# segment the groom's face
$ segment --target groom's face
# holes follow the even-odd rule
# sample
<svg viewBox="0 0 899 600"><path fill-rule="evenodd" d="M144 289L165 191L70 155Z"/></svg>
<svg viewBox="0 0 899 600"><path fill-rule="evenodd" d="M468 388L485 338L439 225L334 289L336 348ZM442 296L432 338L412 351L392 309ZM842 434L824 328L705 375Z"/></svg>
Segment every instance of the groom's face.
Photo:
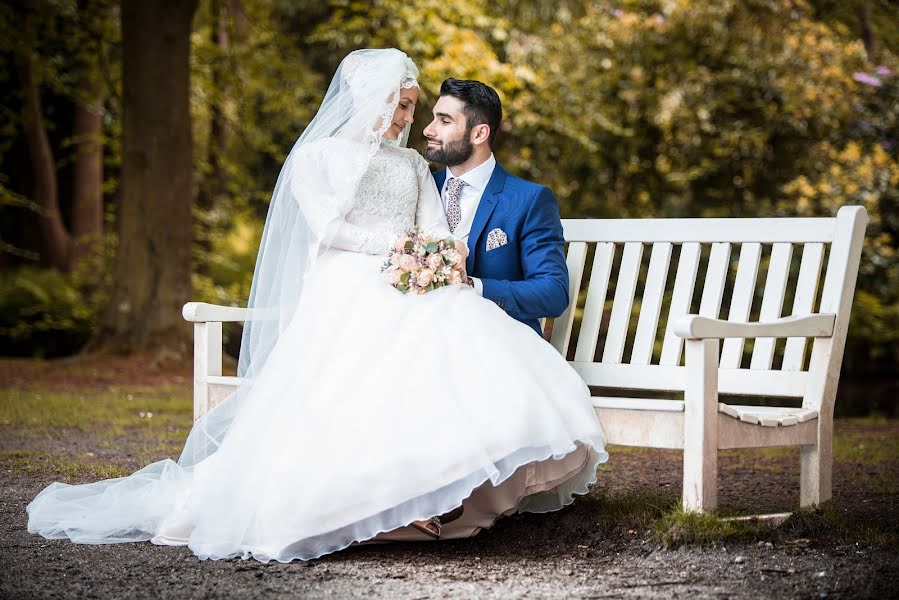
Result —
<svg viewBox="0 0 899 600"><path fill-rule="evenodd" d="M427 139L426 156L428 160L452 167L463 163L470 158L474 150L474 146L470 138L472 129L467 122L467 118L463 112L464 105L462 101L451 96L441 96L435 105L433 111L434 117L431 123L422 131Z"/></svg>

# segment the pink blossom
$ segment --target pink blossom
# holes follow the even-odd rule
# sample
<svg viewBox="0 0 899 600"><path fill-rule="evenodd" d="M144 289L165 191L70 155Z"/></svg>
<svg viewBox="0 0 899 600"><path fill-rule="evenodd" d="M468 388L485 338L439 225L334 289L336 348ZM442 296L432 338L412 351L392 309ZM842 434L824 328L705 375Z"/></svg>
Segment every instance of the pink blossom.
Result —
<svg viewBox="0 0 899 600"><path fill-rule="evenodd" d="M387 280L391 285L395 285L399 284L401 276L401 272L397 269L392 269L387 272Z"/></svg>
<svg viewBox="0 0 899 600"><path fill-rule="evenodd" d="M461 253L454 249L449 249L444 252L445 259L450 263L456 265L460 265L463 261L463 257Z"/></svg>
<svg viewBox="0 0 899 600"><path fill-rule="evenodd" d="M408 236L403 236L396 240L394 244L394 249L398 252L403 252L406 242L411 241Z"/></svg>
<svg viewBox="0 0 899 600"><path fill-rule="evenodd" d="M883 65L880 65L875 68L875 72L882 77L887 77L893 74L891 70L887 67Z"/></svg>
<svg viewBox="0 0 899 600"><path fill-rule="evenodd" d="M436 271L438 269L443 266L443 258L438 254L433 254L428 257L427 262L429 268Z"/></svg>
<svg viewBox="0 0 899 600"><path fill-rule="evenodd" d="M417 276L417 283L421 288L425 287L430 284L433 280L434 276L434 272L429 269L422 269Z"/></svg>
<svg viewBox="0 0 899 600"><path fill-rule="evenodd" d="M881 79L867 73L861 72L855 72L852 76L855 81L878 88L882 86L882 82Z"/></svg>
<svg viewBox="0 0 899 600"><path fill-rule="evenodd" d="M401 255L398 262L399 266L403 271L410 272L416 269L418 263L414 257L410 255Z"/></svg>

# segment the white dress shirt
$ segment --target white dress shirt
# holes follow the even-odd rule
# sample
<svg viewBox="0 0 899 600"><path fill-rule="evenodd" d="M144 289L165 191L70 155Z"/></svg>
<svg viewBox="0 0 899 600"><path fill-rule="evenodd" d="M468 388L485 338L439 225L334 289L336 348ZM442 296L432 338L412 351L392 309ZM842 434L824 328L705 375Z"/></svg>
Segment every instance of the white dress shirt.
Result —
<svg viewBox="0 0 899 600"><path fill-rule="evenodd" d="M463 241L469 246L469 252L473 251L468 241L471 227L481 199L496 166L495 156L491 153L488 159L480 165L457 177L467 184L460 189L460 204L461 218L453 233L454 237ZM446 188L450 177L456 177L452 172L451 167L447 167L447 175L440 192L442 202L445 212L447 208ZM483 286L479 278L473 278L475 289L479 295L483 295Z"/></svg>

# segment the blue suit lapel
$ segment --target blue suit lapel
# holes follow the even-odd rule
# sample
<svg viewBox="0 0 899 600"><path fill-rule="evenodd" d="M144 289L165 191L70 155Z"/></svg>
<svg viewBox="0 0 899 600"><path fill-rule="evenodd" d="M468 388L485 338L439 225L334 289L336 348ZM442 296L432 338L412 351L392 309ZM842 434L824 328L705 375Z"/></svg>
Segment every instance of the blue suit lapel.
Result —
<svg viewBox="0 0 899 600"><path fill-rule="evenodd" d="M437 171L431 172L434 179L439 193L442 189L447 174L447 170L448 169L444 168Z"/></svg>
<svg viewBox="0 0 899 600"><path fill-rule="evenodd" d="M497 163L481 198L473 220L468 239L469 255L466 261L466 268L469 273L473 272L476 254L480 249L478 245L478 239L495 208L502 192L507 174L503 168Z"/></svg>

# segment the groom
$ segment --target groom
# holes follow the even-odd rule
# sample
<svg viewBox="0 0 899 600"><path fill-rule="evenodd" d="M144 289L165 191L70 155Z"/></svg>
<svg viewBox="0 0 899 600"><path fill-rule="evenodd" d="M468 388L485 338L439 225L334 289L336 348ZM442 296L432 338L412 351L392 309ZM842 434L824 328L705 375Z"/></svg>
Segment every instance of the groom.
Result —
<svg viewBox="0 0 899 600"><path fill-rule="evenodd" d="M466 268L478 294L493 301L511 316L529 326L542 336L539 321L540 317L558 317L569 303L567 267L564 252L564 239L556 200L550 188L510 175L496 162L492 150L502 117L501 102L495 90L481 82L449 78L441 84L440 97L433 110L434 120L423 130L428 142L426 156L428 160L447 166L434 174L450 228L456 238L465 241L469 249Z"/></svg>

